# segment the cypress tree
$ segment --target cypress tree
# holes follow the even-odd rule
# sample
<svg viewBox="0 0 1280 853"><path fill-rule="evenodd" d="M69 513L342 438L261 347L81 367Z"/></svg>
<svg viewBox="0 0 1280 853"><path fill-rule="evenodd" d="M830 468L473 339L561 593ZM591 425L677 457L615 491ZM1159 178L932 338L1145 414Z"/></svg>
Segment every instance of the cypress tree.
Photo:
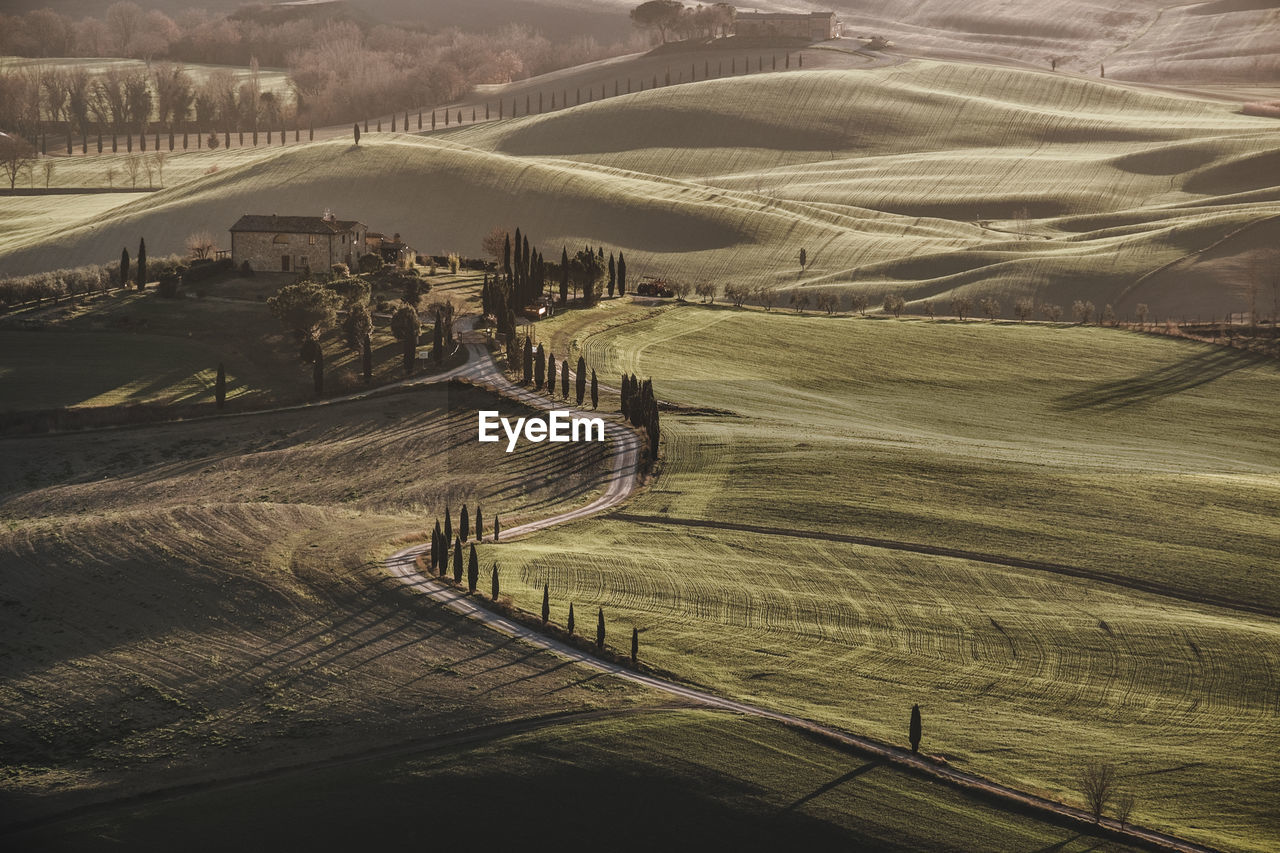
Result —
<svg viewBox="0 0 1280 853"><path fill-rule="evenodd" d="M595 410L598 405L598 383L596 373L593 368L591 372L590 391L592 409Z"/></svg>
<svg viewBox="0 0 1280 853"><path fill-rule="evenodd" d="M620 410L624 418L629 419L628 407L630 395L629 378L628 374L623 374L620 386Z"/></svg>
<svg viewBox="0 0 1280 853"><path fill-rule="evenodd" d="M130 257L127 248L122 248L120 263L119 277L120 283L123 288L127 288L129 283L130 261Z"/></svg>
<svg viewBox="0 0 1280 853"><path fill-rule="evenodd" d="M625 295L626 289L626 265L624 255L619 251L617 270L617 290L620 297Z"/></svg>
<svg viewBox="0 0 1280 853"><path fill-rule="evenodd" d="M478 581L478 558L476 549L473 543L470 548L468 563L467 576L468 588L469 592L474 593L476 589Z"/></svg>
<svg viewBox="0 0 1280 853"><path fill-rule="evenodd" d="M499 578L498 563L493 563L491 586L491 598L493 601L497 601L500 589L499 582Z"/></svg>
<svg viewBox="0 0 1280 853"><path fill-rule="evenodd" d="M465 543L470 537L470 524L468 510L465 502L460 512L459 527L460 537Z"/></svg>
<svg viewBox="0 0 1280 853"><path fill-rule="evenodd" d="M610 298L614 296L616 284L616 267L614 255L611 253L609 258L608 269L608 276L607 291Z"/></svg>
<svg viewBox="0 0 1280 853"><path fill-rule="evenodd" d="M494 541L497 542L500 536L500 522L499 517L495 516L494 523Z"/></svg>
<svg viewBox="0 0 1280 853"><path fill-rule="evenodd" d="M531 339L526 337L524 343L523 366L523 380L524 384L528 384L532 382L533 358L533 352Z"/></svg>
<svg viewBox="0 0 1280 853"><path fill-rule="evenodd" d="M441 545L442 536L441 525L437 518L432 536L432 566L433 570L439 570L441 561L442 543Z"/></svg>
<svg viewBox="0 0 1280 853"><path fill-rule="evenodd" d="M550 613L549 606L549 585L544 582L544 592L542 601L541 620L544 625L548 622Z"/></svg>
<svg viewBox="0 0 1280 853"><path fill-rule="evenodd" d="M543 387L545 383L546 365L546 355L543 345L540 343L537 348L535 357L534 372L534 385L535 389L539 389Z"/></svg>
<svg viewBox="0 0 1280 853"><path fill-rule="evenodd" d="M324 390L324 359L322 347L317 341L315 349L315 359L313 367L313 377L316 396L323 396Z"/></svg>
<svg viewBox="0 0 1280 853"><path fill-rule="evenodd" d="M638 654L638 628L633 627L633 630L631 642L631 661L634 666L637 662Z"/></svg>
<svg viewBox="0 0 1280 853"><path fill-rule="evenodd" d="M605 624L602 607L598 612L598 616L596 640L596 645L597 649L603 649L605 637Z"/></svg>
<svg viewBox="0 0 1280 853"><path fill-rule="evenodd" d="M504 273L507 278L508 282L510 282L512 271L511 244L510 234L506 234L504 238L503 255L502 260Z"/></svg>
<svg viewBox="0 0 1280 853"><path fill-rule="evenodd" d="M567 621L567 630L570 636L574 635L575 625L574 604L571 601Z"/></svg>
<svg viewBox="0 0 1280 853"><path fill-rule="evenodd" d="M567 247L562 247L560 294L562 307L567 306L569 289L569 260L567 254Z"/></svg>
<svg viewBox="0 0 1280 853"><path fill-rule="evenodd" d="M147 260L145 242L145 238L140 238L140 243L137 258L136 268L137 274L137 288L140 292L145 289L146 279L147 273L146 268Z"/></svg>
<svg viewBox="0 0 1280 853"><path fill-rule="evenodd" d="M584 399L586 392L586 369L584 357L580 356L577 364L576 377L576 403L580 408L583 404Z"/></svg>
<svg viewBox="0 0 1280 853"><path fill-rule="evenodd" d="M445 511L444 532L446 542L450 541L454 538L452 529L451 512L448 504L446 503Z"/></svg>
<svg viewBox="0 0 1280 853"><path fill-rule="evenodd" d="M909 730L909 738L911 745L912 753L918 752L918 749L922 734L922 723L919 705L917 704L912 707Z"/></svg>
<svg viewBox="0 0 1280 853"><path fill-rule="evenodd" d="M220 410L224 408L226 395L226 382L224 366L221 362L218 365L217 374L215 382L215 393L216 407Z"/></svg>
<svg viewBox="0 0 1280 853"><path fill-rule="evenodd" d="M549 394L554 395L556 385L557 373L557 363L553 354L550 354L547 363L547 372L546 389Z"/></svg>
<svg viewBox="0 0 1280 853"><path fill-rule="evenodd" d="M477 541L483 541L483 523L482 510L479 504L477 506L475 517L475 537Z"/></svg>
<svg viewBox="0 0 1280 853"><path fill-rule="evenodd" d="M354 123L353 126L354 143L357 147L359 145L360 137L361 133L360 128L358 123Z"/></svg>
<svg viewBox="0 0 1280 853"><path fill-rule="evenodd" d="M569 400L570 388L569 390L570 374L567 358L562 361L561 370L561 390L562 396L565 400Z"/></svg>
<svg viewBox="0 0 1280 853"><path fill-rule="evenodd" d="M365 335L362 346L362 362L364 381L366 385L371 384L373 363L371 345L371 335Z"/></svg>
<svg viewBox="0 0 1280 853"><path fill-rule="evenodd" d="M463 575L463 563L462 544L460 539L454 539L453 564L453 578L455 582L460 583Z"/></svg>

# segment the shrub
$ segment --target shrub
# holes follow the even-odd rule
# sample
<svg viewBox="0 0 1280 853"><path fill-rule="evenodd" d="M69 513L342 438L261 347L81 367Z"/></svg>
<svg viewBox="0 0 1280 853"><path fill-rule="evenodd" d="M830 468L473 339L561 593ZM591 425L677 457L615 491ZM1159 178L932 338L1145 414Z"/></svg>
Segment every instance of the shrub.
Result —
<svg viewBox="0 0 1280 853"><path fill-rule="evenodd" d="M382 268L383 264L381 256L376 253L368 252L359 256L357 263L360 272L365 273L372 273L377 272Z"/></svg>
<svg viewBox="0 0 1280 853"><path fill-rule="evenodd" d="M180 281L180 274L171 271L161 274L158 279L158 289L159 295L163 298L176 298L178 294L178 288Z"/></svg>
<svg viewBox="0 0 1280 853"><path fill-rule="evenodd" d="M243 277L254 277L254 271L247 260L241 264L240 272Z"/></svg>
<svg viewBox="0 0 1280 853"><path fill-rule="evenodd" d="M343 263L336 263L331 266L331 273L336 278L345 278L350 276L350 270L347 264Z"/></svg>
<svg viewBox="0 0 1280 853"><path fill-rule="evenodd" d="M206 281L220 275L230 274L233 270L233 264L229 258L224 258L216 261L206 260L193 262L183 277L184 283L193 283Z"/></svg>

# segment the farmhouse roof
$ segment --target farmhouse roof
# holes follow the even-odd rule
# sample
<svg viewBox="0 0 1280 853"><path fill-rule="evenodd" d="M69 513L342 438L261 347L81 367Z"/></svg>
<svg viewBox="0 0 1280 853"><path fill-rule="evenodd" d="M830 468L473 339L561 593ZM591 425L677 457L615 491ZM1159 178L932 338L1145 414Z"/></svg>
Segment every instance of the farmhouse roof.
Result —
<svg viewBox="0 0 1280 853"><path fill-rule="evenodd" d="M258 232L320 234L337 234L349 232L361 224L357 221L345 221L315 216L286 216L245 214L229 230L233 232Z"/></svg>
<svg viewBox="0 0 1280 853"><path fill-rule="evenodd" d="M836 17L836 12L830 12L790 13L780 12L744 12L737 14L739 18L748 18L754 20L760 19L789 20L808 18L832 18Z"/></svg>

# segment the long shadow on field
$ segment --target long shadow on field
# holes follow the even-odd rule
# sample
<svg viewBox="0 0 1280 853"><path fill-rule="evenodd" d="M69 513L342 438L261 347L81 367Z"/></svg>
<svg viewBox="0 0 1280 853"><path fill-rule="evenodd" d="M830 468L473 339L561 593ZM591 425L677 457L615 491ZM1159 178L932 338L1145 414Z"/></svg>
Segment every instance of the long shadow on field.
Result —
<svg viewBox="0 0 1280 853"><path fill-rule="evenodd" d="M1148 403L1183 392L1214 381L1240 369L1258 364L1257 357L1224 349L1214 349L1199 352L1182 360L1132 378L1105 383L1055 399L1055 407L1061 410L1079 410L1092 409L1113 411L1136 405Z"/></svg>
<svg viewBox="0 0 1280 853"><path fill-rule="evenodd" d="M868 762L826 783L790 804L782 810L782 813L791 812L823 794L851 780L880 766L882 762L877 760Z"/></svg>

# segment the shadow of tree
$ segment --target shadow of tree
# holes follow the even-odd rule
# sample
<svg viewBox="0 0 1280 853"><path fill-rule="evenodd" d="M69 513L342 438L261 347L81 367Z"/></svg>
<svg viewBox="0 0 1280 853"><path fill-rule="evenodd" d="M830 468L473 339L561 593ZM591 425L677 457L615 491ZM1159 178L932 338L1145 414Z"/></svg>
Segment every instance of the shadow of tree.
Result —
<svg viewBox="0 0 1280 853"><path fill-rule="evenodd" d="M1260 359L1249 354L1223 349L1216 349L1198 352L1186 358L1131 378L1102 383L1087 389L1057 398L1053 406L1060 410L1078 410L1093 409L1111 411L1148 403L1184 392L1217 380L1235 371L1256 365Z"/></svg>
<svg viewBox="0 0 1280 853"><path fill-rule="evenodd" d="M881 765L881 761L870 761L826 783L790 804L781 811L784 813L791 812L821 795Z"/></svg>

